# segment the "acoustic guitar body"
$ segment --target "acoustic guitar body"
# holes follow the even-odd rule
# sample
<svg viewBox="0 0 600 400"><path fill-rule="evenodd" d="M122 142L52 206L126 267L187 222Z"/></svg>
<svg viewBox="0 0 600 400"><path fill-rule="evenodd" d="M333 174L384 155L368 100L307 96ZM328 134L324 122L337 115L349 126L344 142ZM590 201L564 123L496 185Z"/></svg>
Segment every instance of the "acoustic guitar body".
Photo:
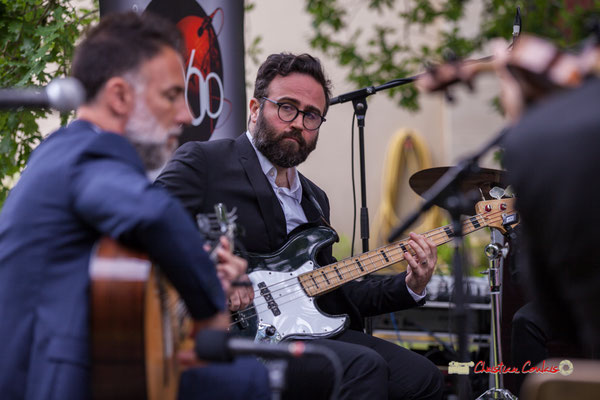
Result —
<svg viewBox="0 0 600 400"><path fill-rule="evenodd" d="M144 254L127 249L110 239L104 238L99 243L90 263L91 287L91 316L92 398L97 400L104 399L129 399L169 400L176 398L179 380L179 372L175 355L176 346L171 317L167 309L170 296L176 296L174 290L167 285L157 269Z"/></svg>

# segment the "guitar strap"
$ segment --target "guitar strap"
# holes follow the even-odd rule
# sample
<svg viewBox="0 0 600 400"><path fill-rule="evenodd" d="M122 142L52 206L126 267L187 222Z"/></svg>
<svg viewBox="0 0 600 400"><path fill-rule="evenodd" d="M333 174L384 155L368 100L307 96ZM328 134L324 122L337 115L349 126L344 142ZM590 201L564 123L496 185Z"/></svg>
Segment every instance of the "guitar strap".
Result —
<svg viewBox="0 0 600 400"><path fill-rule="evenodd" d="M306 187L308 188L308 194L307 192L308 197L311 202L315 207L319 213L320 217L324 219L324 214L320 205L316 199L312 190L310 187Z"/></svg>
<svg viewBox="0 0 600 400"><path fill-rule="evenodd" d="M300 179L302 182L302 189L306 195L306 196L313 206L314 206L322 220L326 223L325 216L321 207L315 196L315 194L307 180L304 176L300 175Z"/></svg>
<svg viewBox="0 0 600 400"><path fill-rule="evenodd" d="M310 202L315 208L318 212L320 221L326 226L333 229L329 223L326 219L323 211L308 181L304 176L300 175L300 178L303 184L302 185L303 190Z"/></svg>

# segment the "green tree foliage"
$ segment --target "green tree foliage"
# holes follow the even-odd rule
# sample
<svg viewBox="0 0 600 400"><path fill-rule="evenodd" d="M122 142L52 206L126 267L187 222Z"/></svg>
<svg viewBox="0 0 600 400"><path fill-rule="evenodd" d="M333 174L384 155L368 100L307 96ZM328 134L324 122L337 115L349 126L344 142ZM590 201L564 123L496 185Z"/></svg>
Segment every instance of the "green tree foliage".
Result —
<svg viewBox="0 0 600 400"><path fill-rule="evenodd" d="M306 0L306 9L312 18L314 33L310 39L311 46L336 59L340 65L347 68L347 79L360 87L383 84L388 81L413 75L424 70L427 62L441 63L449 56L463 58L482 48L490 39L497 37L510 39L517 7L520 6L523 25L522 31L549 38L562 47L575 45L589 34L587 30L589 18L600 10L600 0L402 0L373 0L358 2L339 0ZM418 109L417 92L412 84L388 90L388 94L397 100L400 105L411 110ZM369 28L361 24L362 13L375 13L382 21ZM470 29L473 21L465 16L468 8L472 8L480 16L477 29ZM422 35L435 40L431 41L419 40Z"/></svg>
<svg viewBox="0 0 600 400"><path fill-rule="evenodd" d="M73 0L0 0L0 87L25 87L35 85L44 85L50 82L54 77L67 75L76 42L83 30L98 17L97 12L76 7ZM47 117L48 111L43 110L0 111L0 205L3 203L13 180L24 166L31 151L39 142L41 138L37 119ZM68 115L62 115L62 121L66 122Z"/></svg>

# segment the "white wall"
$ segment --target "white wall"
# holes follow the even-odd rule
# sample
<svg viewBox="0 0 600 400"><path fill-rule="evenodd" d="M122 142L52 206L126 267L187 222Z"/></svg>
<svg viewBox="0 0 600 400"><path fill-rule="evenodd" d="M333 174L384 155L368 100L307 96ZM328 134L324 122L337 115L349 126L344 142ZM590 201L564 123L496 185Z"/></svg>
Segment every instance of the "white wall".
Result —
<svg viewBox="0 0 600 400"><path fill-rule="evenodd" d="M438 95L422 95L421 112L411 113L400 108L383 93L369 97L365 132L368 196L371 225L373 225L381 197L381 179L388 142L394 133L403 128L413 128L425 137L431 152L434 166L452 165L466 155L470 154L487 141L500 129L503 123L501 117L490 107L490 101L498 91L493 77L482 77L476 81L476 93L470 93L464 88L455 91L456 103L448 104ZM349 236L352 231L352 198L350 174L350 131L353 109L350 103L331 106L326 123L321 127L318 148L299 169L328 192L332 208L332 225L340 232ZM308 52L320 57L334 86L333 96L357 89L344 80L344 72L335 62L310 48L308 41L311 30L309 15L304 11L304 1L259 0L255 2L255 8L246 15L246 44L259 34L261 38L262 60L269 54L284 51L297 53ZM246 60L247 82L253 83L257 67ZM353 16L368 21L360 23L366 30L369 25L368 17L373 22L382 16L361 15ZM489 155L482 164L486 167L498 168ZM407 204L405 213L416 208L416 204ZM411 32L411 38L422 39L417 32ZM347 0L349 7L357 7L357 2ZM360 188L357 186L357 201L360 208ZM248 85L248 100L252 95L252 85ZM477 8L469 11L476 17ZM360 182L357 169L356 182ZM355 248L360 250L360 240ZM470 29L477 25L471 24Z"/></svg>

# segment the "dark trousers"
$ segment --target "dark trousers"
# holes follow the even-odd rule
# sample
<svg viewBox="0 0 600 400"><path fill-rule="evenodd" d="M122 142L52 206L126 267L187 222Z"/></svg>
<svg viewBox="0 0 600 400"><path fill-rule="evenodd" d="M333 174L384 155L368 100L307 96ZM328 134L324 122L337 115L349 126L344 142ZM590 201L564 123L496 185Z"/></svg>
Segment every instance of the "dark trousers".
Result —
<svg viewBox="0 0 600 400"><path fill-rule="evenodd" d="M262 363L251 357L241 357L230 363L212 363L205 367L189 369L182 374L178 396L178 400L261 400L271 400L267 370Z"/></svg>
<svg viewBox="0 0 600 400"><path fill-rule="evenodd" d="M551 335L547 321L542 316L533 303L528 303L523 306L514 314L512 322L511 339L511 354L514 367L521 369L526 362L530 361L530 367L537 364L548 357L547 343ZM516 374L517 388L516 394L518 395L524 380L528 374Z"/></svg>
<svg viewBox="0 0 600 400"><path fill-rule="evenodd" d="M340 360L343 370L343 376L339 399L358 399L374 400L397 399L441 399L444 386L442 374L434 364L423 356L392 343L354 330L348 330L334 339L319 339L310 342L316 345L325 346L334 352ZM287 371L287 389L284 393L284 399L329 399L333 383L333 373L331 365L325 358L312 357L290 361Z"/></svg>

